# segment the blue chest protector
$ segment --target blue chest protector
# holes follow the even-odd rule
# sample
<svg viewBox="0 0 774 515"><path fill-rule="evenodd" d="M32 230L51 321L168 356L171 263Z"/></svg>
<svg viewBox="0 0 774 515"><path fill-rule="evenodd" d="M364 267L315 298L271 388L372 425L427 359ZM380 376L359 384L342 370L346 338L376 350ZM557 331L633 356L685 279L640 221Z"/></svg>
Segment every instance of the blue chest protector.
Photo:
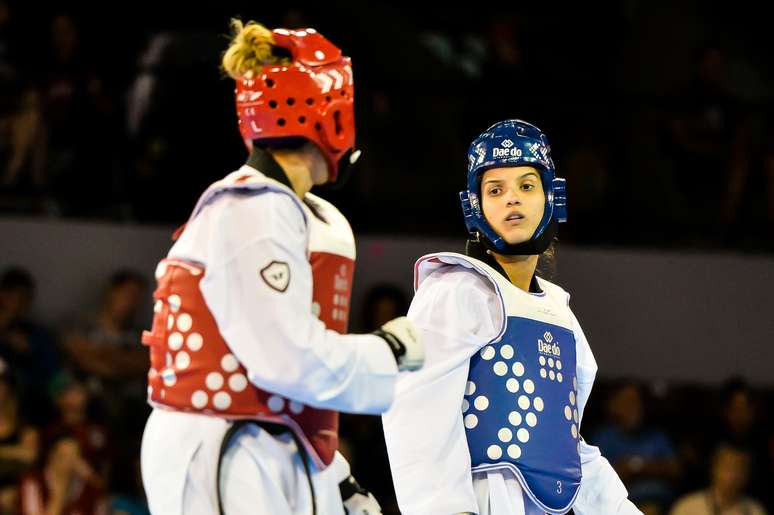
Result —
<svg viewBox="0 0 774 515"><path fill-rule="evenodd" d="M546 281L539 282L545 293L538 295L527 293L515 287L499 273L481 261L456 254L435 255L447 262L452 261L477 271L492 280L502 301L504 325L499 336L484 346L471 358L462 411L473 472L507 468L516 475L528 496L543 510L553 515L559 515L571 510L581 483L581 469L579 451L579 415L577 402L576 350L567 293Z"/></svg>

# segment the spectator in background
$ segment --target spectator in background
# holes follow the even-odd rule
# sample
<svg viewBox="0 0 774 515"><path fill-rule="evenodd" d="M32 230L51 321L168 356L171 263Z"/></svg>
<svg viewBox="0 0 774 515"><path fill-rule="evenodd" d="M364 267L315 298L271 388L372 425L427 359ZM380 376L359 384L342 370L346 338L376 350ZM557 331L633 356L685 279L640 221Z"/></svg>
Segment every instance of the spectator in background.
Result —
<svg viewBox="0 0 774 515"><path fill-rule="evenodd" d="M34 321L30 314L35 297L36 289L34 278L27 270L17 267L12 267L5 270L0 277L0 356L10 367L27 399L37 412L29 414L37 421L43 418L46 404L45 388L33 387L41 384L46 385L58 369L60 359L55 337L42 326Z"/></svg>
<svg viewBox="0 0 774 515"><path fill-rule="evenodd" d="M60 433L68 433L78 440L82 456L101 477L106 477L109 471L107 430L100 424L90 421L87 412L89 401L88 393L82 382L68 372L62 372L53 379L49 389L58 413L57 418L44 430L47 441Z"/></svg>
<svg viewBox="0 0 774 515"><path fill-rule="evenodd" d="M118 147L115 138L121 128L110 126L114 107L104 88L103 82L97 73L95 64L90 62L81 45L81 32L75 18L68 13L57 13L50 21L50 42L48 60L43 60L40 67L43 76L39 78L43 116L43 124L39 152L44 156L48 182L65 215L95 214L107 202L111 200L116 172L113 154ZM100 195L92 195L93 187L100 191Z"/></svg>
<svg viewBox="0 0 774 515"><path fill-rule="evenodd" d="M614 390L608 402L607 408L610 423L595 433L592 440L601 450L603 454L611 463L629 490L629 498L647 515L664 513L672 499L673 493L673 482L680 476L680 466L671 443L665 432L659 429L645 427L644 423L645 415L643 393L640 387L633 383L626 383Z"/></svg>
<svg viewBox="0 0 774 515"><path fill-rule="evenodd" d="M611 198L613 189L610 171L613 158L607 133L603 128L593 126L589 120L584 117L582 126L575 129L568 153L563 168L563 172L568 183L573 185L573 225L563 232L563 241L591 242L601 240L609 236L611 222L606 199Z"/></svg>
<svg viewBox="0 0 774 515"><path fill-rule="evenodd" d="M677 501L671 511L669 515L766 515L766 510L754 499L744 496L744 492L750 472L750 451L732 444L723 443L715 451L712 459L710 484L708 489L686 495Z"/></svg>
<svg viewBox="0 0 774 515"><path fill-rule="evenodd" d="M62 433L54 436L48 444L47 451L44 455L42 466L23 475L19 483L19 515L107 515L107 504L97 476L86 460L82 457L78 439L69 433Z"/></svg>
<svg viewBox="0 0 774 515"><path fill-rule="evenodd" d="M667 123L667 150L674 163L674 185L682 198L676 207L685 209L684 214L673 217L707 240L718 234L718 225L726 229L738 219L740 204L749 172L750 139L751 135L750 119L740 100L730 87L729 54L720 45L707 45L697 54L695 75L688 87L675 97Z"/></svg>
<svg viewBox="0 0 774 515"><path fill-rule="evenodd" d="M205 169L223 169L222 155L242 155L244 148L235 130L221 130L220 127L231 127L233 113L222 107L233 104L233 88L217 73L223 38L217 31L169 30L152 34L138 57L137 72L127 94L126 118L130 156L127 166L127 190L134 218L140 221L183 223L189 216L188 206L196 201L200 193L209 183L207 177L198 171ZM218 153L191 152L192 148L218 148ZM173 190L177 202L168 202L169 195ZM181 130L191 126L200 126L198 131ZM202 98L220 99L213 102L201 102ZM196 88L190 87L192 77L196 77ZM234 162L236 168L242 163Z"/></svg>
<svg viewBox="0 0 774 515"><path fill-rule="evenodd" d="M126 410L128 403L144 405L146 384L145 377L149 366L147 351L140 343L142 329L137 321L139 310L146 305L146 279L132 270L118 270L111 277L101 305L95 314L87 318L67 335L64 346L70 359L78 370L91 376L90 387L105 401L105 406L116 421Z"/></svg>
<svg viewBox="0 0 774 515"><path fill-rule="evenodd" d="M12 513L17 501L17 492L16 485L19 475L35 463L38 453L39 437L36 429L26 424L21 415L19 407L20 400L14 387L12 379L7 372L0 371L0 513Z"/></svg>
<svg viewBox="0 0 774 515"><path fill-rule="evenodd" d="M766 476L766 453L767 447L765 429L761 423L761 417L757 400L752 390L745 380L739 377L729 379L724 385L720 404L721 410L719 423L715 425L717 432L713 442L725 442L750 451L749 462L747 466L750 470L750 491L758 498L766 497L772 487L771 479Z"/></svg>
<svg viewBox="0 0 774 515"><path fill-rule="evenodd" d="M145 305L146 280L139 274L130 270L121 270L114 273L111 277L101 305L95 315L85 320L80 328L75 329L68 337L65 346L72 360L85 372L104 378L122 378L143 375L147 366L147 352L139 344L142 329L138 326L137 319L138 312Z"/></svg>

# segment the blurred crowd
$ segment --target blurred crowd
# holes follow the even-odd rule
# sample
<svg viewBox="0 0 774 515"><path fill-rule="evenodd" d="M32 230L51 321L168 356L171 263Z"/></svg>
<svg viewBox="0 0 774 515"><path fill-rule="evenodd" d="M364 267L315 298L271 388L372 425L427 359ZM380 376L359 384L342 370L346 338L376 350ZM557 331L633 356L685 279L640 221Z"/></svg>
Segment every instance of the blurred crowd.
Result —
<svg viewBox="0 0 774 515"><path fill-rule="evenodd" d="M241 164L246 156L236 128L232 82L217 71L220 54L224 49L229 15L255 18L271 26L316 26L353 57L357 88L358 141L364 152L363 164L348 188L330 194L360 232L460 234L462 224L456 195L463 183L467 142L493 122L513 116L534 122L550 135L558 171L568 179L571 221L562 232L563 241L650 246L696 246L771 251L774 217L774 66L769 58L772 43L752 1L729 12L687 0L654 5L639 0L601 5L598 11L575 5L559 16L547 7L500 11L471 19L462 8L448 8L440 18L432 5L404 10L377 3L366 6L343 1L338 8L279 9L265 6L257 13L227 2L192 13L140 2L121 24L106 24L91 11L61 8L38 11L13 0L0 0L0 214L107 219L129 223L182 223L203 187ZM397 210L392 200L398 195L407 200Z"/></svg>
<svg viewBox="0 0 774 515"><path fill-rule="evenodd" d="M139 445L149 408L145 403L147 352L139 342L141 328L137 322L149 304L149 286L138 273L120 269L110 277L98 306L73 306L75 316L56 327L44 327L32 317L36 280L23 268L13 267L0 272L0 514L117 514L138 515L147 513L139 472ZM717 387L686 384L652 385L628 381L599 380L583 420L583 437L602 451L628 487L631 499L648 515L774 514L774 427L770 416L774 390L751 387L739 378L729 378ZM358 480L378 497L386 515L398 515L379 417L342 415L341 452L347 457ZM362 305L353 309L352 329L368 332L407 310L409 299L401 289L386 283L370 289Z"/></svg>

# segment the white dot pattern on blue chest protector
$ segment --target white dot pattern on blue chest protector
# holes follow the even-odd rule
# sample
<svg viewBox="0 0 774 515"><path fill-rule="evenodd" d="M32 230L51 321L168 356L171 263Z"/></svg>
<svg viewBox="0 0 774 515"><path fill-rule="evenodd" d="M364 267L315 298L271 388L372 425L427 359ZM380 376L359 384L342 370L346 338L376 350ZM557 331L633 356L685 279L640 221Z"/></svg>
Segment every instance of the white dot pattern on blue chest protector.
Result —
<svg viewBox="0 0 774 515"><path fill-rule="evenodd" d="M524 391L528 394L532 394L535 390L535 385L533 381L529 379L528 379L523 382Z"/></svg>
<svg viewBox="0 0 774 515"><path fill-rule="evenodd" d="M502 449L497 445L492 445L488 447L487 452L488 457L493 460L496 460L502 457Z"/></svg>
<svg viewBox="0 0 774 515"><path fill-rule="evenodd" d="M574 450L578 439L572 440L573 409L569 406L569 418L563 417L565 405L569 400L570 387L556 384L557 372L563 368L572 377L575 354L571 332L561 328L552 328L549 335L543 328L533 336L528 331L538 323L522 319L508 319L513 324L506 336L498 342L483 346L472 358L462 406L462 415L474 468L489 463L515 460L517 467L527 467L523 472L530 470L550 470L564 462L572 463L574 452L566 453L567 444ZM545 452L555 447L563 449L560 456L556 451ZM549 338L540 338L545 332ZM562 362L558 359L561 352Z"/></svg>
<svg viewBox="0 0 774 515"><path fill-rule="evenodd" d="M506 387L509 392L514 393L518 392L519 390L519 383L517 379L513 378L509 378L506 382Z"/></svg>
<svg viewBox="0 0 774 515"><path fill-rule="evenodd" d="M471 396L476 390L476 386L474 382L470 381L468 381L466 385L465 395Z"/></svg>
<svg viewBox="0 0 774 515"><path fill-rule="evenodd" d="M495 357L496 353L494 348L490 345L486 345L480 352L482 359L486 360L490 360Z"/></svg>

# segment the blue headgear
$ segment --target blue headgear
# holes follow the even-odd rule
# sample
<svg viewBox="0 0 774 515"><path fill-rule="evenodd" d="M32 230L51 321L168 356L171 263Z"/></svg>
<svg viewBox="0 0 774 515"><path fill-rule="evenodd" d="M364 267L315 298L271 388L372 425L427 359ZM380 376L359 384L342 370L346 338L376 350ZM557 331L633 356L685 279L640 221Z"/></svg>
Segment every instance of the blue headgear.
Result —
<svg viewBox="0 0 774 515"><path fill-rule="evenodd" d="M565 184L565 179L556 177L554 165L550 155L550 148L547 138L540 129L529 123L516 119L497 122L476 138L471 144L468 151L468 160L467 189L459 193L466 225L472 240L479 240L492 250L504 254L516 255L539 254L546 250L555 236L558 222L565 222L567 218ZM532 166L540 172L546 199L543 218L529 241L514 245L509 244L492 228L485 218L480 199L482 174L493 167Z"/></svg>

